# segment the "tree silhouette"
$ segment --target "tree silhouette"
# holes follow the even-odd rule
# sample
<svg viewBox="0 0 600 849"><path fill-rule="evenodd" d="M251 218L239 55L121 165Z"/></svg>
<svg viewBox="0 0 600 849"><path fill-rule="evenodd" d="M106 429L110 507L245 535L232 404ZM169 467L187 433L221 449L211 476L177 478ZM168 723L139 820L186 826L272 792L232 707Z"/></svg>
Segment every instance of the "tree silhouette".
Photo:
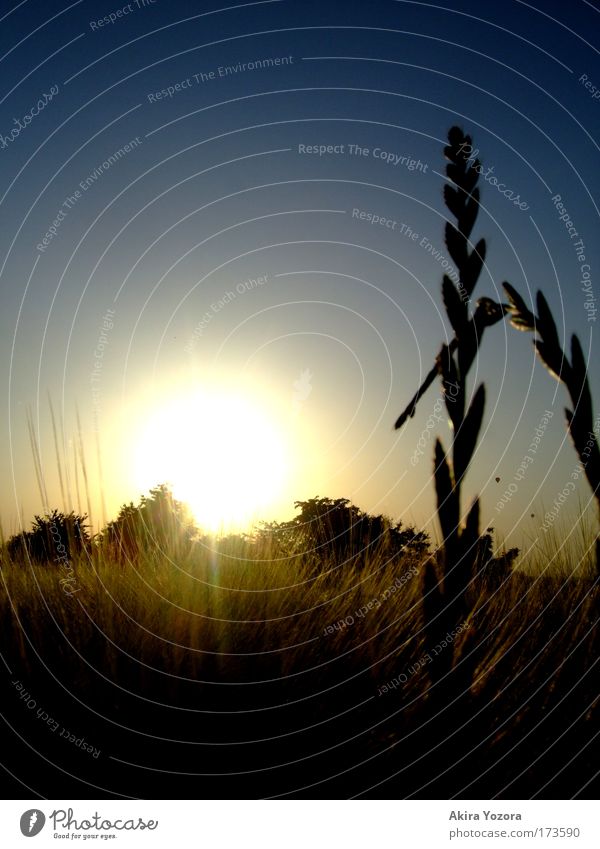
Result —
<svg viewBox="0 0 600 849"><path fill-rule="evenodd" d="M68 559L87 550L91 544L86 515L79 515L72 512L68 514L55 510L43 516L35 515L31 531L24 531L10 538L7 543L7 550L10 557L15 560L27 558L39 562L48 562Z"/></svg>
<svg viewBox="0 0 600 849"><path fill-rule="evenodd" d="M189 515L186 505L176 499L167 485L161 484L151 490L148 496L143 495L137 507L131 502L122 506L116 519L108 523L100 535L99 540L101 546L105 547L114 558L120 561L132 560L144 552L159 550L165 553L178 554L187 549L197 534L197 529Z"/></svg>
<svg viewBox="0 0 600 849"><path fill-rule="evenodd" d="M305 501L296 501L293 506L301 512L288 522L265 524L263 533L267 533L289 553L312 552L322 560L360 558L375 551L390 557L409 551L419 555L427 550L429 543L428 535L411 527L402 529L402 522L394 522L383 515L369 515L345 498L334 499L318 496Z"/></svg>

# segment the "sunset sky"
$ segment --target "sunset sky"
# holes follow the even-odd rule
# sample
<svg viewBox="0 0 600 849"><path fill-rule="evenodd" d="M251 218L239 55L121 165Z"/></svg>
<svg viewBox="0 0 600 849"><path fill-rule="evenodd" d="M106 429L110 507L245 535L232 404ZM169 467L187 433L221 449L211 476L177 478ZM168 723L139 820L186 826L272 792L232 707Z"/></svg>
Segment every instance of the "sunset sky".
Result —
<svg viewBox="0 0 600 849"><path fill-rule="evenodd" d="M2 436L0 514L5 535L43 510L26 423L29 408L38 436L49 507L88 510L82 478L73 476L79 414L95 528L155 484L168 480L206 526L292 516L294 501L316 496L347 497L363 508L435 530L432 449L434 432L451 444L446 422L426 427L440 393L436 382L405 429L395 434L392 425L429 369L449 330L440 295L443 262L450 261L443 239L444 142L454 123L472 135L488 177L481 179L482 206L473 237L486 237L489 260L474 295L502 299L503 279L528 298L541 287L564 334L577 333L592 364L598 360L595 314L600 258L598 233L600 62L596 45L600 14L591 3L452 0L435 4L400 0L351 2L274 0L226 6L203 1L64 2L25 0L0 17L2 44L0 116ZM578 463L564 426L565 393L535 358L530 335L519 334L506 323L487 331L471 387L484 380L488 392L483 434L466 482L467 495L481 494L483 527L492 525L514 544L542 534L543 518ZM591 495L583 476L561 509L560 523L577 516ZM68 456L61 495L48 398L57 417L59 450ZM600 400L600 375L592 368L592 394ZM517 486L500 510L497 504L511 482ZM412 463L420 436L426 448ZM545 416L535 451L528 451Z"/></svg>

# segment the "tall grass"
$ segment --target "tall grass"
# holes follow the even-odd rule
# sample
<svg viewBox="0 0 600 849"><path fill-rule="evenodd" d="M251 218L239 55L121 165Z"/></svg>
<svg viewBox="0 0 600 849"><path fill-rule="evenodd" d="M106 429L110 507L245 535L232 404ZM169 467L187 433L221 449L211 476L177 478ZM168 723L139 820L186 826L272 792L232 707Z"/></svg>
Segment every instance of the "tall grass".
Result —
<svg viewBox="0 0 600 849"><path fill-rule="evenodd" d="M598 645L594 628L598 591L592 577L570 578L575 566L563 558L563 569L533 577L516 573L498 587L482 575L466 591L478 639L458 638L452 648L456 664L468 662L474 678L463 715L467 730L445 727L455 735L441 751L423 707L435 686L444 692L444 682L431 679L432 664L422 659L431 648L422 619L420 584L425 561L403 556L390 562L374 553L361 568L329 560L318 574L311 554L278 560L265 547L240 540L225 553L196 544L185 554L149 548L128 564L117 566L100 550L72 558L77 592L67 595L61 588L56 570L48 565L15 563L2 556L0 595L3 660L43 708L92 741L104 754L93 765L63 748L51 749L53 759L88 780L101 778L100 785L110 795L159 796L154 780L167 769L179 797L194 797L216 793L272 796L319 782L330 795L355 795L387 779L386 793L452 796L473 779L478 797L524 789L517 773L556 741L557 723L580 745L592 729L597 688L588 671L593 667ZM529 790L559 771L566 759L562 747L552 762L552 771L528 771ZM477 781L477 775L527 735L533 743ZM13 695L5 713L18 728L29 718ZM27 730L43 752L56 743L35 724ZM564 794L572 773L558 774L550 793ZM589 775L585 754L578 766L580 776ZM61 777L62 787L72 789L78 782ZM196 773L236 776L205 779ZM133 770L122 762L141 764Z"/></svg>

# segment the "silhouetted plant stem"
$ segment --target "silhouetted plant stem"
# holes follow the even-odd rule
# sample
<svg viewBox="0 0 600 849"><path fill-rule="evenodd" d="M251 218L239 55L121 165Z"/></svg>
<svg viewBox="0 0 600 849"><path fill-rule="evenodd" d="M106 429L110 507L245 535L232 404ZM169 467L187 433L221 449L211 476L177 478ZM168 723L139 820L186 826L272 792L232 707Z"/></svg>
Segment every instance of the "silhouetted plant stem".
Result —
<svg viewBox="0 0 600 849"><path fill-rule="evenodd" d="M484 330L504 318L506 307L487 298L480 298L471 317L468 304L485 262L486 244L482 238L471 250L470 237L479 211L478 162L470 164L461 153L467 145L471 149L471 139L455 126L448 133L449 143L444 150L448 163L446 171L449 182L444 188L444 200L456 223L446 222L445 243L459 273L458 287L446 274L443 278L442 294L447 314L455 335L450 344L442 346L433 368L394 426L398 429L414 414L417 403L438 374L441 378L445 405L454 434L451 453L447 454L439 438L435 444L434 470L438 515L443 537L440 578L433 560L426 565L423 588L423 609L426 640L431 658L430 675L435 686L445 678L443 697L446 701L468 689L472 679L472 671L464 661L460 668L452 670L457 656L452 636L466 627L470 611L466 594L476 567L479 538L479 502L476 498L461 525L461 487L475 449L485 407L485 388L481 383L467 408L467 376L476 356ZM439 687L433 699L436 703L441 696Z"/></svg>
<svg viewBox="0 0 600 849"><path fill-rule="evenodd" d="M527 308L524 301L511 285L504 283L504 287L509 299L508 309L512 326L521 331L531 331L535 334L534 346L538 355L550 373L566 386L574 409L564 408L568 429L593 493L597 501L600 519L600 457L591 396L587 375L588 369L578 337L574 333L571 338L571 360L570 363L560 344L556 325L547 301L540 290L536 296L537 316ZM600 578L600 536L596 541L596 568Z"/></svg>

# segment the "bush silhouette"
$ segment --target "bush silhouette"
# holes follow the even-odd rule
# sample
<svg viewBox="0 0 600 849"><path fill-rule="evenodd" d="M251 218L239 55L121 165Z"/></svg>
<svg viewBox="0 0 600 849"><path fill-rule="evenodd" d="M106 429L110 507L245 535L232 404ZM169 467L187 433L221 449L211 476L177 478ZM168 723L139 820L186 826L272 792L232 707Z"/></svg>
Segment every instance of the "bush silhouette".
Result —
<svg viewBox="0 0 600 849"><path fill-rule="evenodd" d="M12 560L29 559L38 562L47 562L70 559L75 555L80 554L89 548L91 540L86 524L87 516L71 512L67 514L55 510L44 516L35 515L31 531L24 531L10 538L7 544L7 551Z"/></svg>
<svg viewBox="0 0 600 849"><path fill-rule="evenodd" d="M263 531L269 534L275 542L289 554L302 552L313 553L323 560L331 558L338 560L360 557L376 551L390 558L409 551L420 555L428 549L429 541L428 535L411 527L402 530L402 522L394 522L382 515L371 515L362 511L347 499L332 499L324 497L315 497L306 501L295 501L294 506L301 512L291 520L283 523L268 523Z"/></svg>
<svg viewBox="0 0 600 849"><path fill-rule="evenodd" d="M149 496L142 496L137 507L131 502L122 506L116 519L108 523L102 532L99 539L100 545L108 549L110 555L120 561L134 559L142 553L158 549L163 552L176 554L188 548L197 533L197 529L190 517L186 506L174 498L168 486L163 483L150 491Z"/></svg>

